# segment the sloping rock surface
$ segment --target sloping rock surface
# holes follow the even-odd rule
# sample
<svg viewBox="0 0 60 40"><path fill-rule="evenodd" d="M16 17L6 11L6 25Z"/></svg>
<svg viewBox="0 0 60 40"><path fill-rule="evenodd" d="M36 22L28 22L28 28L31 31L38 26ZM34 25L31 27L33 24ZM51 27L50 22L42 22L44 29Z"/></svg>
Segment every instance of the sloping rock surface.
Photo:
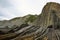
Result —
<svg viewBox="0 0 60 40"><path fill-rule="evenodd" d="M0 38L1 36L0 40L60 40L60 4L54 2L50 2L46 4L43 9L42 12L33 23L33 25L28 25L22 28L16 30L16 31L5 34L1 35ZM15 30L14 28L13 30Z"/></svg>

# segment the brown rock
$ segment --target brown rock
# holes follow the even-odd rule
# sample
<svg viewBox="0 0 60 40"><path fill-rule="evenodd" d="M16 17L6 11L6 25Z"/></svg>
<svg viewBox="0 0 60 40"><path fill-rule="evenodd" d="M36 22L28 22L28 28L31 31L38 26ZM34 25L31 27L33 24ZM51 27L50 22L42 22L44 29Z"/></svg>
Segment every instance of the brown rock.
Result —
<svg viewBox="0 0 60 40"><path fill-rule="evenodd" d="M48 27L50 25L60 25L59 21L60 23L60 4L54 2L50 2L46 4L43 9L42 12L35 21L34 24L40 26L44 27Z"/></svg>

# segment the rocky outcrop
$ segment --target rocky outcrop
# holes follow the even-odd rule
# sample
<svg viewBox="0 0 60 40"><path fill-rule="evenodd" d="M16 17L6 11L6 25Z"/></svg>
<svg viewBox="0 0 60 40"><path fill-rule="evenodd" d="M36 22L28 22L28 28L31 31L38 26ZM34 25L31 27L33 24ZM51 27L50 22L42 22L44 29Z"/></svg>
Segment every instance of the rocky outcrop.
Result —
<svg viewBox="0 0 60 40"><path fill-rule="evenodd" d="M50 2L46 4L43 9L42 12L35 21L34 23L34 27L28 28L29 29L24 32L22 32L24 33L15 38L17 40L17 39L21 40L21 36L23 40L26 40L24 38L26 38L26 39L27 40L27 38L26 37L32 36L33 34L33 36L32 40L34 37L34 40L60 40L60 33L59 35L60 31L59 32L60 28L59 30L60 22L60 15L59 17L60 13L59 15L60 9L59 11L60 5L60 4L54 2ZM35 32L34 30L35 28ZM58 11L57 12L57 10L58 10ZM32 28L32 29L31 30L31 28Z"/></svg>
<svg viewBox="0 0 60 40"><path fill-rule="evenodd" d="M0 39L6 39L7 38L9 40L9 38L12 40L60 40L60 4L54 2L50 2L46 4L43 9L42 12L33 23L33 25L29 25L22 28L22 27L18 29L16 30L18 31L15 31L11 34L16 34L11 36L10 35L10 33L8 33L9 36L5 35L4 36L2 35L1 34L2 38ZM13 28L13 30L14 30L14 29ZM17 35L17 36L16 37L16 35Z"/></svg>
<svg viewBox="0 0 60 40"><path fill-rule="evenodd" d="M5 33L9 32L13 32L17 30L25 27L25 26L32 25L31 23L37 18L37 15L29 15L31 14L27 15L23 17L17 17L10 20L6 20L0 21L0 31L4 32ZM22 25L23 25L23 26L22 27Z"/></svg>
<svg viewBox="0 0 60 40"><path fill-rule="evenodd" d="M54 26L59 25L60 25L60 4L54 2L50 2L46 4L43 9L41 14L39 15L37 19L34 23L36 25L44 27L48 27L50 25L54 25L52 26L56 25Z"/></svg>
<svg viewBox="0 0 60 40"><path fill-rule="evenodd" d="M27 24L25 23L29 24L33 23L31 22L33 19L33 22L35 18L36 20L37 15L29 15L31 14L27 15L23 17L17 17L10 20L6 20L0 21L0 28L6 28L7 25L9 28L15 27L15 25L19 27L23 24Z"/></svg>

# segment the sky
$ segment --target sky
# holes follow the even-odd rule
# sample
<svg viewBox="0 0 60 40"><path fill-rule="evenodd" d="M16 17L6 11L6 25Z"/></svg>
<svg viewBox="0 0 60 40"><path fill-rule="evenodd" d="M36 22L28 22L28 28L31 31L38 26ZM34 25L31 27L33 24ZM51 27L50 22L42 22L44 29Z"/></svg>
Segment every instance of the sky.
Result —
<svg viewBox="0 0 60 40"><path fill-rule="evenodd" d="M55 2L60 3L60 0L0 0L0 20L7 20L11 19L15 17L20 17L30 14L36 15L35 14L39 15L41 12L44 6L44 4L45 6L47 2Z"/></svg>

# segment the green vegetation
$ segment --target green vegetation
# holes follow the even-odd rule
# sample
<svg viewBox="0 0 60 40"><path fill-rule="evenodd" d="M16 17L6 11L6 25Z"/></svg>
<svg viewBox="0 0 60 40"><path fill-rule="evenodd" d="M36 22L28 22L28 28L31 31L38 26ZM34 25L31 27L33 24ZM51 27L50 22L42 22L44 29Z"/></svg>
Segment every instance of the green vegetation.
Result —
<svg viewBox="0 0 60 40"><path fill-rule="evenodd" d="M29 19L28 17L26 21L27 22L33 22L37 17L37 15L30 15Z"/></svg>

